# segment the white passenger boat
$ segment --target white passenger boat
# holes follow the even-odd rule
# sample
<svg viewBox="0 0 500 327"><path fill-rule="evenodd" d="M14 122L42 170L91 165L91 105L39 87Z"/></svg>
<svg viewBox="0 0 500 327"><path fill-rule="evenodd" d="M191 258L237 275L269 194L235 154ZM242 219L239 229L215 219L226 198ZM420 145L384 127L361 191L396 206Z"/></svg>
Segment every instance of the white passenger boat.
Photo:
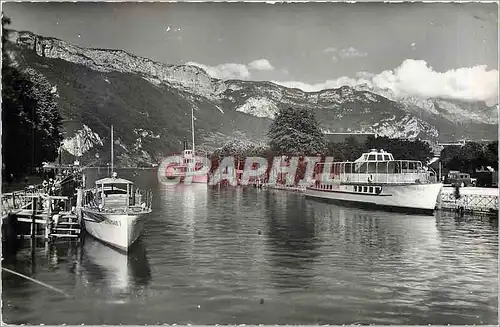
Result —
<svg viewBox="0 0 500 327"><path fill-rule="evenodd" d="M372 149L369 153L365 153L354 162L343 162L321 163L317 164L313 184L307 187L305 193L306 197L362 206L378 208L393 211L400 211L433 214L443 185L437 182L435 174L424 167L420 161L402 160L394 160L392 154Z"/></svg>
<svg viewBox="0 0 500 327"><path fill-rule="evenodd" d="M95 188L85 191L79 200L81 207L82 223L85 229L89 234L102 241L123 251L127 251L130 245L134 243L140 235L143 229L146 220L151 210L152 195L151 191L143 191L136 188L133 182L122 178L118 178L116 172L113 172L113 160L112 161L112 177L102 179L95 181ZM113 157L113 145L111 151Z"/></svg>

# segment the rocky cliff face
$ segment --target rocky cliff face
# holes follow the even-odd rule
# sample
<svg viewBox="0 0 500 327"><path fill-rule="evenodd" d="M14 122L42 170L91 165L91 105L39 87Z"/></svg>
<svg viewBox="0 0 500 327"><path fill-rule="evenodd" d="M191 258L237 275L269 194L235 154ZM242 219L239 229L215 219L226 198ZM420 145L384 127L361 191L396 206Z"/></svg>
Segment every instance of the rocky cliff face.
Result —
<svg viewBox="0 0 500 327"><path fill-rule="evenodd" d="M210 78L206 72L199 68L194 66L180 65L172 65L155 62L146 58L139 57L122 50L94 49L80 47L64 41L54 38L41 36L25 31L20 32L14 31L10 36L10 40L14 41L17 45L25 49L35 51L37 55L48 58L53 58L62 59L74 63L84 65L96 71L105 72L117 71L117 72L137 74L156 84L165 83L195 94L210 97L216 96L225 90L225 84L221 81Z"/></svg>
<svg viewBox="0 0 500 327"><path fill-rule="evenodd" d="M180 151L183 138L190 138L190 110L194 107L196 119L197 145L210 149L234 137L263 142L269 124L280 107L304 107L313 108L325 131L350 132L375 132L385 136L412 138L417 137L430 140L467 138L476 139L487 138L496 140L498 119L497 110L480 103L469 104L439 99L396 98L386 90L374 90L364 86L339 88L309 93L268 82L240 81L236 80L224 81L212 78L203 69L193 66L160 63L119 50L94 49L84 48L58 39L36 35L30 32L14 32L10 33L10 39L20 50L19 59L26 68L33 69L46 76L57 93L64 119L80 120L82 134L92 136L78 142L85 142L87 150L106 151L107 126L113 124L122 135L121 141L127 158L138 156L141 160L152 161L170 151ZM70 151L72 140L78 133L69 132L66 142Z"/></svg>

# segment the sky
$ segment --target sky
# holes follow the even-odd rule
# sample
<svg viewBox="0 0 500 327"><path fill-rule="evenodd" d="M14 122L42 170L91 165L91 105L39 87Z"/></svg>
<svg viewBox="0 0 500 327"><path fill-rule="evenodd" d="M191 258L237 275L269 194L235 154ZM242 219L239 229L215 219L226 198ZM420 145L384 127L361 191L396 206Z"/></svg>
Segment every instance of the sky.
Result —
<svg viewBox="0 0 500 327"><path fill-rule="evenodd" d="M3 11L12 21L11 28L59 38L86 47L120 49L161 62L176 64L188 63L202 67L213 77L225 79L267 80L309 91L363 83L391 90L398 95L441 96L463 100L482 100L494 104L498 103L498 5L483 3L391 3L299 3L277 4L255 3L32 3L4 3Z"/></svg>

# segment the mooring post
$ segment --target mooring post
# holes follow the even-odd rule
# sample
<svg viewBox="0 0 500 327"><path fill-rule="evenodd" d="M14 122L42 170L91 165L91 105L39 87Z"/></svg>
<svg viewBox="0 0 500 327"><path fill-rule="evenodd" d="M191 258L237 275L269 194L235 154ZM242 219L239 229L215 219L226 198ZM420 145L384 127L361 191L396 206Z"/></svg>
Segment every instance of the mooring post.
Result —
<svg viewBox="0 0 500 327"><path fill-rule="evenodd" d="M33 240L34 236L34 228L36 212L36 198L34 197L32 197L32 205L31 203L32 209L31 219L32 218L30 229L30 235Z"/></svg>
<svg viewBox="0 0 500 327"><path fill-rule="evenodd" d="M34 253L36 245L36 216L37 202L37 198L33 196L32 201L32 212L31 231L31 237L32 255L34 255Z"/></svg>
<svg viewBox="0 0 500 327"><path fill-rule="evenodd" d="M48 199L48 209L45 226L45 232L44 236L46 241L49 239L50 233L50 227L52 215L52 199L50 196Z"/></svg>
<svg viewBox="0 0 500 327"><path fill-rule="evenodd" d="M78 187L77 194L77 198L75 208L75 213L78 219L78 223L80 223L80 225L82 221L81 212L82 214L83 196L83 189L79 188Z"/></svg>

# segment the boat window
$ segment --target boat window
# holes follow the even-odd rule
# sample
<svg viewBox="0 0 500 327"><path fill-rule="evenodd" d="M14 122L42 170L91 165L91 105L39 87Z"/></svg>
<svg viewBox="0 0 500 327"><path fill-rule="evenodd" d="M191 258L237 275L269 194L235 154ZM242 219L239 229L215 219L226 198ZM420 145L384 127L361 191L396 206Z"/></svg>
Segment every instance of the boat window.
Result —
<svg viewBox="0 0 500 327"><path fill-rule="evenodd" d="M345 170L346 173L352 173L352 163L346 163Z"/></svg>
<svg viewBox="0 0 500 327"><path fill-rule="evenodd" d="M373 187L369 187L369 193L373 193Z"/></svg>
<svg viewBox="0 0 500 327"><path fill-rule="evenodd" d="M354 191L357 192L357 186L354 186Z"/></svg>
<svg viewBox="0 0 500 327"><path fill-rule="evenodd" d="M388 155L384 155L384 160L389 161L390 160L390 156Z"/></svg>
<svg viewBox="0 0 500 327"><path fill-rule="evenodd" d="M367 192L367 188L365 185L363 188L363 192Z"/></svg>
<svg viewBox="0 0 500 327"><path fill-rule="evenodd" d="M383 161L383 155L379 155L381 154L377 155L377 161Z"/></svg>
<svg viewBox="0 0 500 327"><path fill-rule="evenodd" d="M377 173L388 173L388 163L386 162L381 162L377 163Z"/></svg>
<svg viewBox="0 0 500 327"><path fill-rule="evenodd" d="M364 163L360 164L360 165L358 169L358 173L366 173L367 169L367 163Z"/></svg>
<svg viewBox="0 0 500 327"><path fill-rule="evenodd" d="M375 155L368 155L368 160L371 161L375 161Z"/></svg>
<svg viewBox="0 0 500 327"><path fill-rule="evenodd" d="M367 173L376 173L376 167L377 163L375 162L368 162L368 166Z"/></svg>
<svg viewBox="0 0 500 327"><path fill-rule="evenodd" d="M401 162L401 167L402 171L407 170L408 168L408 166L406 161L402 161L404 162Z"/></svg>

